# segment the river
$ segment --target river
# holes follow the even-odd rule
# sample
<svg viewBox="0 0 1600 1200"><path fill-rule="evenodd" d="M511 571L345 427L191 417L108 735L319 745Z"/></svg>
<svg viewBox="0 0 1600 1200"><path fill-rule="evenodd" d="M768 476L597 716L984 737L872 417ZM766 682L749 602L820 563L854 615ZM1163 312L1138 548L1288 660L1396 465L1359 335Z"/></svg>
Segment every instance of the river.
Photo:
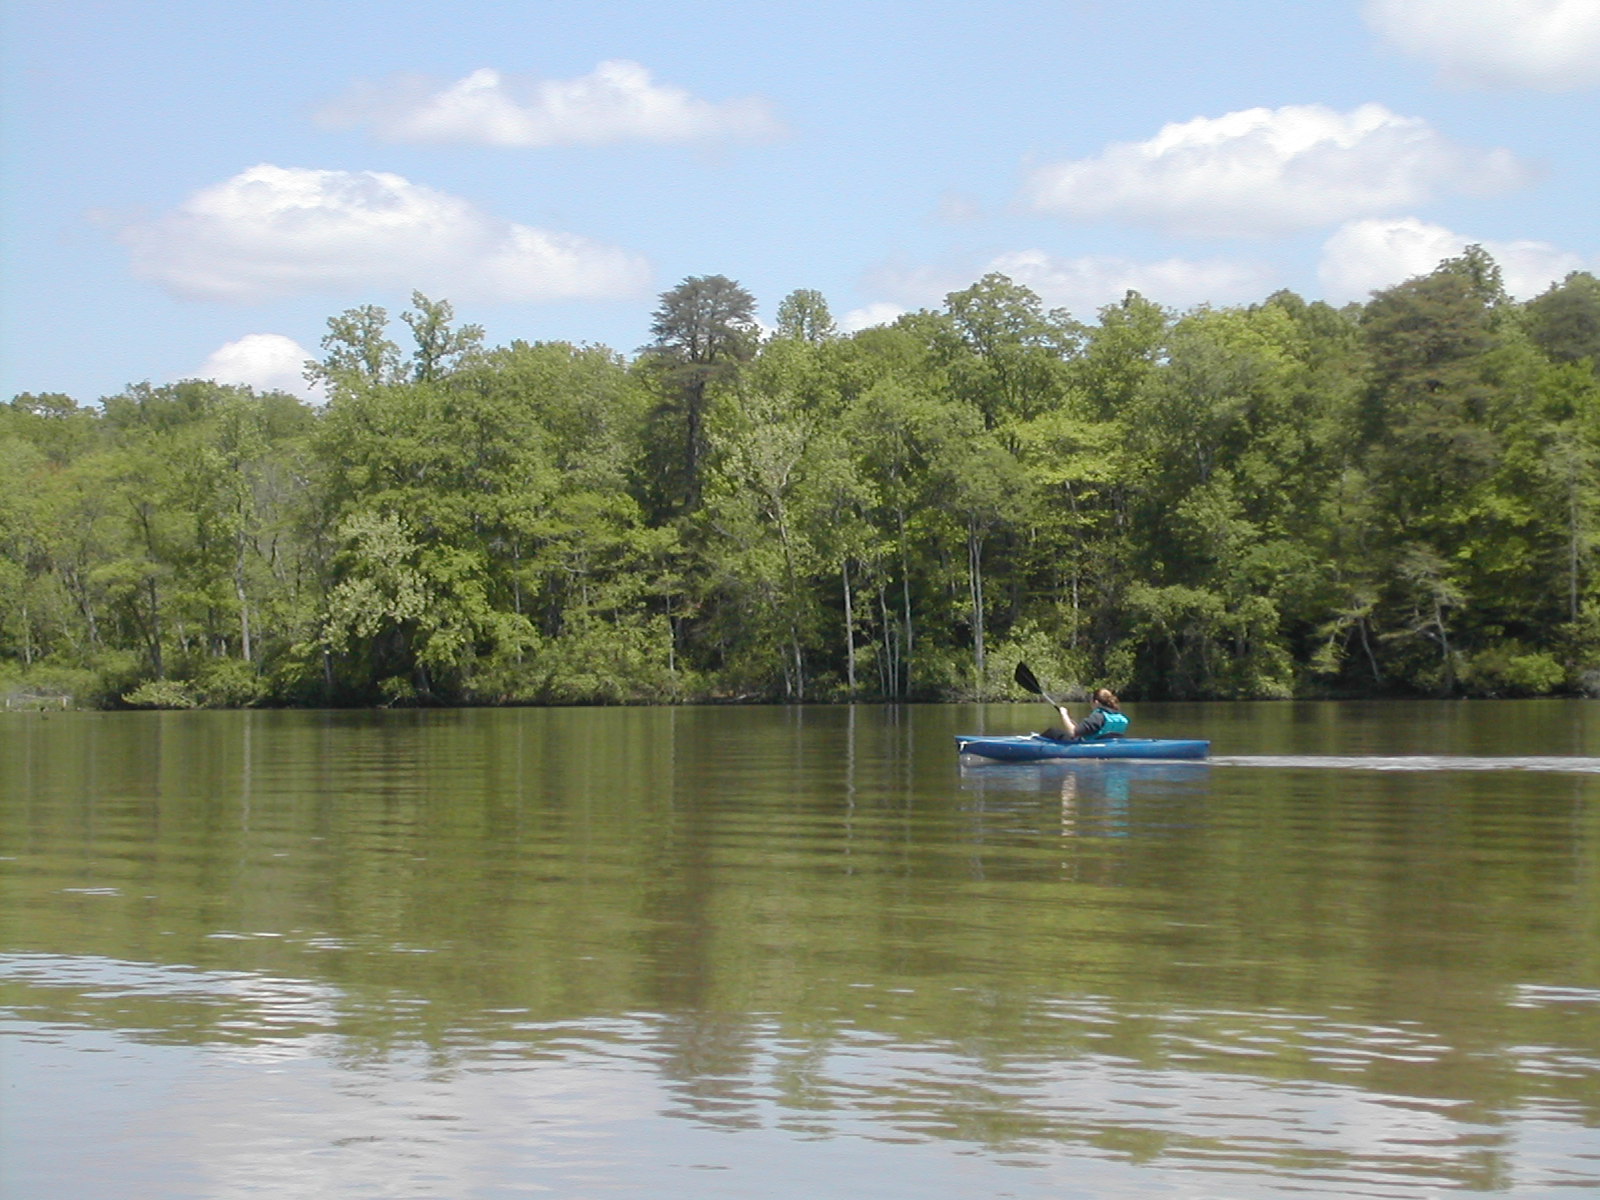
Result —
<svg viewBox="0 0 1600 1200"><path fill-rule="evenodd" d="M271 1196L715 1200L1230 1197L1564 1197L1600 1193L1600 702L1132 705L1136 734L1212 738L1209 763L959 766L952 734L1023 731L1051 718L1044 705L321 712L0 714L0 1195L9 1200L176 1200Z"/></svg>

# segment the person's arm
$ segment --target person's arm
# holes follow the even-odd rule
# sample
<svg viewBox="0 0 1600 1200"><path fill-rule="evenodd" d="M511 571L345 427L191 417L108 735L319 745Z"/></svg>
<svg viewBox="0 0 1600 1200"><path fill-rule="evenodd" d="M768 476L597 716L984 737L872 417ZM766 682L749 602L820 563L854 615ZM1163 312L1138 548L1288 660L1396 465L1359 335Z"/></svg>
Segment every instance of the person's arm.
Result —
<svg viewBox="0 0 1600 1200"><path fill-rule="evenodd" d="M1069 740L1077 736L1077 727L1065 706L1057 706L1057 711L1062 722L1061 727L1065 734L1065 739Z"/></svg>

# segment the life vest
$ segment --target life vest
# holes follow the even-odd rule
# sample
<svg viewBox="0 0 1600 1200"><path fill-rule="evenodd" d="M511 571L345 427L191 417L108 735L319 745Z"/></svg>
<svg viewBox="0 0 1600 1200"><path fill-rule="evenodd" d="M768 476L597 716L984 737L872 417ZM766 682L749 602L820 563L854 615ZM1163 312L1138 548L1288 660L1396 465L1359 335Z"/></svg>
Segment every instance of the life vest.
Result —
<svg viewBox="0 0 1600 1200"><path fill-rule="evenodd" d="M1124 735L1129 725L1128 717L1122 712L1097 707L1095 711L1100 714L1103 719L1103 723L1087 740L1098 740Z"/></svg>

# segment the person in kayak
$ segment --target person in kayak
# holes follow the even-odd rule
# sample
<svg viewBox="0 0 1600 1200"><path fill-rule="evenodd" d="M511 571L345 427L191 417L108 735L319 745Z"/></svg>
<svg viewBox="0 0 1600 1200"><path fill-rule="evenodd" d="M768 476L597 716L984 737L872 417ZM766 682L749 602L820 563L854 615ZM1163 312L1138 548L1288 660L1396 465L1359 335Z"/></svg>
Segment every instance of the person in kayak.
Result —
<svg viewBox="0 0 1600 1200"><path fill-rule="evenodd" d="M1056 706L1063 726L1045 731L1044 736L1053 740L1079 742L1107 740L1123 736L1128 727L1128 717L1121 711L1118 697L1107 688L1100 688L1094 695L1094 706L1091 712L1080 721L1074 722L1064 705Z"/></svg>

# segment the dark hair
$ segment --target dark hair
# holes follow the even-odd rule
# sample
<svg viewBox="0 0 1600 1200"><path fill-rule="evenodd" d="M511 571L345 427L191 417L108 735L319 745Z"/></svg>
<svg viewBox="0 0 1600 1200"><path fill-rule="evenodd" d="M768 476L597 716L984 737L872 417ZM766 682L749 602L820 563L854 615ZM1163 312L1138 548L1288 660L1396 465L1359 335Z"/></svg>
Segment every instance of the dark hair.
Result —
<svg viewBox="0 0 1600 1200"><path fill-rule="evenodd" d="M1096 704L1101 707L1112 710L1119 710L1119 700L1115 693L1106 688L1101 688L1095 694L1094 699Z"/></svg>

